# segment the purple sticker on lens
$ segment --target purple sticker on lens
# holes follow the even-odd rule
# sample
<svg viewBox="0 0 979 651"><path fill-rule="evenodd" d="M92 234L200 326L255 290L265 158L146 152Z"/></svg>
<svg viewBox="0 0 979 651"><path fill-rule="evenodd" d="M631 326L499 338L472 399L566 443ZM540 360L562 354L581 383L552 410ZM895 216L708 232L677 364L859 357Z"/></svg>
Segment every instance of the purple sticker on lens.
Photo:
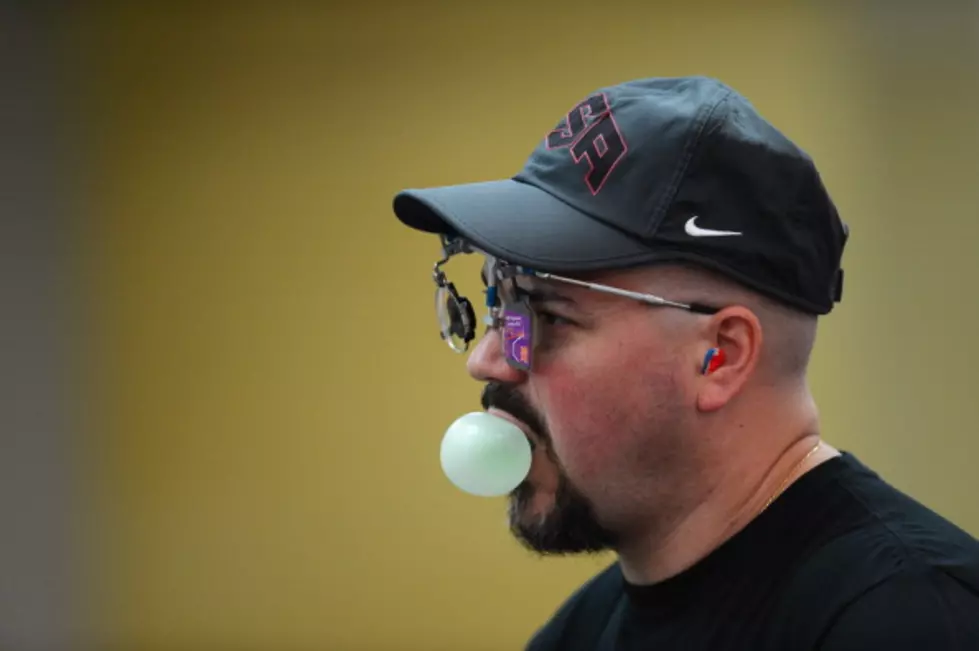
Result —
<svg viewBox="0 0 979 651"><path fill-rule="evenodd" d="M503 344L505 357L510 364L523 370L529 370L531 365L532 324L530 314L509 307L503 311Z"/></svg>

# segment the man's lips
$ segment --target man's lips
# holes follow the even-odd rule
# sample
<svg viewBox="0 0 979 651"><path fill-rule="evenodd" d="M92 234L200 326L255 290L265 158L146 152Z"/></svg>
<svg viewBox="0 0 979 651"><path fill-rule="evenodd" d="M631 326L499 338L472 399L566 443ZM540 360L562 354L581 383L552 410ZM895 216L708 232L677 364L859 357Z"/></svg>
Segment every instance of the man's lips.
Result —
<svg viewBox="0 0 979 651"><path fill-rule="evenodd" d="M530 442L532 447L536 447L539 442L537 435L531 429L527 424L508 413L508 412L492 407L487 410L488 413L508 421L515 425L523 432Z"/></svg>

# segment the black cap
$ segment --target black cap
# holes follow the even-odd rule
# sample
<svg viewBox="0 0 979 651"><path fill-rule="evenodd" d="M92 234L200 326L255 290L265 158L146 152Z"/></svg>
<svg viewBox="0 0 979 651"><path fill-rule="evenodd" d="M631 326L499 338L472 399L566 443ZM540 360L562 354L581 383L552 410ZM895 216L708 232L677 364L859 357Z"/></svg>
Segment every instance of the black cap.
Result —
<svg viewBox="0 0 979 651"><path fill-rule="evenodd" d="M483 250L508 262L558 274L610 270L662 262L688 262L706 267L807 312L825 315L842 296L841 260L848 233L810 157L775 128L737 91L714 79L699 77L639 79L598 90L573 107L545 137L513 179L403 191L394 198L394 213L407 225L427 232L459 234Z"/></svg>

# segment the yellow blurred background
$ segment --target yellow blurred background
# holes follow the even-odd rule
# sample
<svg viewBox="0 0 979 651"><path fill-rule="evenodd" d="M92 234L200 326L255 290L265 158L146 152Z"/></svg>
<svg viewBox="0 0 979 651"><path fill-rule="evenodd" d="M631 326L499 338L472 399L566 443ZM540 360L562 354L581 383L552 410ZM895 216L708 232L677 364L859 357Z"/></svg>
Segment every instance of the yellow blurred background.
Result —
<svg viewBox="0 0 979 651"><path fill-rule="evenodd" d="M844 302L823 323L811 374L829 443L853 452L895 484L978 535L976 345L979 209L976 103L979 98L979 32L958 3L590 3L364 3L134 3L62 10L45 16L65 65L65 97L79 135L69 171L80 192L71 223L72 286L79 310L74 369L77 481L73 511L83 537L71 648L154 651L518 649L566 596L613 557L540 560L522 550L505 529L505 503L460 494L441 474L437 448L447 423L478 406L479 388L437 335L430 273L438 242L397 224L390 201L398 189L509 177L567 109L594 88L638 77L708 74L739 88L775 124L813 155L850 229Z"/></svg>

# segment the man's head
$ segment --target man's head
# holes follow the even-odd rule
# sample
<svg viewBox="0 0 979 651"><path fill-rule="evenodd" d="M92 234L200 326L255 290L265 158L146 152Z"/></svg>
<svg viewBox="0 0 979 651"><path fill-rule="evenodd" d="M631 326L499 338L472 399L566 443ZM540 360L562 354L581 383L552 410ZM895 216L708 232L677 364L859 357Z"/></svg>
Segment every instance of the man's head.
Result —
<svg viewBox="0 0 979 651"><path fill-rule="evenodd" d="M502 328L489 329L469 358L469 373L486 384L482 404L519 420L536 446L531 474L511 500L511 522L517 535L535 550L558 552L599 550L669 524L720 483L725 453L765 418L778 417L779 406L804 393L806 365L814 337L816 316L830 311L843 290L839 264L847 234L809 158L769 124L737 93L712 79L647 79L604 89L581 101L547 136L513 180L401 192L395 200L395 213L410 226L459 238L517 270L509 298L536 313L531 369L524 369L505 358ZM713 348L724 351L725 364L706 376L701 370L705 353Z"/></svg>
<svg viewBox="0 0 979 651"><path fill-rule="evenodd" d="M523 422L536 445L531 474L511 500L511 523L517 536L535 550L550 552L597 551L617 544L620 539L649 532L649 528L665 528L712 488L719 460L769 418L777 417L778 408L759 413L758 407L775 402L785 407L804 394L806 366L815 336L815 317L783 306L712 273L683 265L666 265L588 277L590 281L688 303L718 306L717 313L707 314L650 305L616 296L544 281L526 282L538 299L531 299L539 321L533 371L525 374L505 361L500 329L488 331L467 360L470 374L484 383L483 408L500 410ZM709 375L701 372L705 353L713 347L724 351L725 363Z"/></svg>

